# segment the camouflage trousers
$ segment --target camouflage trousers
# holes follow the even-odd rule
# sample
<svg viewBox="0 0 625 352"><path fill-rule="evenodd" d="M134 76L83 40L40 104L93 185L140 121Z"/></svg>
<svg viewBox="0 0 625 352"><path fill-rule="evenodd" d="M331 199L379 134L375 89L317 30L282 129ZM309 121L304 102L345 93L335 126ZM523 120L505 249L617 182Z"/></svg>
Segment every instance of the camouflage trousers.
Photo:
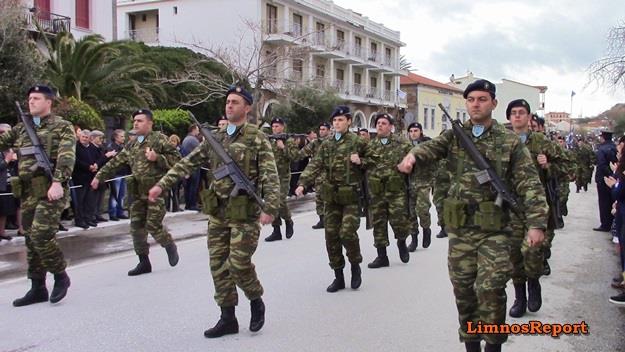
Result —
<svg viewBox="0 0 625 352"><path fill-rule="evenodd" d="M419 224L424 229L431 227L430 209L431 205L430 198L431 188L428 184L427 186L414 186L410 192L410 211L411 233L418 233Z"/></svg>
<svg viewBox="0 0 625 352"><path fill-rule="evenodd" d="M578 187L585 186L591 183L593 170L590 168L578 168L576 171L576 178L575 182Z"/></svg>
<svg viewBox="0 0 625 352"><path fill-rule="evenodd" d="M545 238L543 246L543 248L549 249L552 247L552 243L555 237L555 231L552 229L547 229L545 232Z"/></svg>
<svg viewBox="0 0 625 352"><path fill-rule="evenodd" d="M155 203L149 203L146 197L135 197L130 207L129 213L131 221L130 226L130 230L133 240L134 249L137 255L149 255L149 245L147 239L148 233L152 235L155 240L163 247L173 243L173 239L168 231L164 229L162 222L166 212L165 203L164 198L160 197Z"/></svg>
<svg viewBox="0 0 625 352"><path fill-rule="evenodd" d="M282 178L280 181L280 198L279 211L278 216L276 216L272 224L274 226L280 226L282 222L281 219L283 219L287 222L291 222L292 218L290 210L287 203L287 197L289 192L290 186L290 174L288 178Z"/></svg>
<svg viewBox="0 0 625 352"><path fill-rule="evenodd" d="M443 210L443 202L447 195L449 184L441 181L435 180L433 190L433 202L437 212L437 224L442 228L444 227Z"/></svg>
<svg viewBox="0 0 625 352"><path fill-rule="evenodd" d="M215 300L219 307L229 307L238 305L237 286L241 289L249 300L253 300L262 296L264 291L255 271L255 267L252 261L252 257L256 250L261 226L257 220L244 222L226 221L223 217L209 216L207 244L209 252L210 269L215 290Z"/></svg>
<svg viewBox="0 0 625 352"><path fill-rule="evenodd" d="M69 198L69 189L65 187L63 196L61 199L51 202L44 198L37 198L29 194L30 189L24 188L22 192L26 193L21 199L22 222L25 230L25 241L27 249L27 254L28 270L27 275L29 279L45 279L46 273L49 272L54 274L59 273L64 271L66 267L66 262L62 251L55 237L59 227L61 213L64 209L65 205Z"/></svg>
<svg viewBox="0 0 625 352"><path fill-rule="evenodd" d="M320 216L324 215L324 202L322 198L322 194L321 190L322 186L321 182L316 182L314 187L315 191L316 215Z"/></svg>
<svg viewBox="0 0 625 352"><path fill-rule="evenodd" d="M329 264L332 269L341 269L345 267L345 262L341 248L345 247L347 257L350 263L355 264L362 262L362 258L357 231L360 225L360 208L358 204L340 205L333 202L325 202L325 233L326 247L329 259Z"/></svg>
<svg viewBox="0 0 625 352"><path fill-rule="evenodd" d="M559 197L561 209L566 209L567 204L570 193L570 183L567 178L567 180L558 181L560 182L560 190Z"/></svg>
<svg viewBox="0 0 625 352"><path fill-rule="evenodd" d="M448 258L448 267L450 279L453 287L460 325L459 332L460 342L477 341L482 339L491 344L500 344L507 340L507 334L491 334L477 335L468 333L467 322L472 321L475 327L478 322L489 324L505 324L507 298L505 290L506 284L510 277L511 265L509 258L510 249L509 238L510 234L502 231L498 232L486 232L482 230L465 228L457 229L448 228L449 241Z"/></svg>
<svg viewBox="0 0 625 352"><path fill-rule="evenodd" d="M389 247L388 227L389 223L392 228L396 239L406 239L410 231L410 227L409 216L406 204L406 197L404 192L399 193L385 192L383 195L372 197L370 209L373 227L374 247L379 248Z"/></svg>
<svg viewBox="0 0 625 352"><path fill-rule="evenodd" d="M515 215L511 214L512 219L511 226L513 232L510 241L510 260L512 264L512 272L511 277L514 284L521 284L526 282L528 278L540 278L543 272L543 250L542 246L536 247L530 247L526 237L528 229L526 225Z"/></svg>

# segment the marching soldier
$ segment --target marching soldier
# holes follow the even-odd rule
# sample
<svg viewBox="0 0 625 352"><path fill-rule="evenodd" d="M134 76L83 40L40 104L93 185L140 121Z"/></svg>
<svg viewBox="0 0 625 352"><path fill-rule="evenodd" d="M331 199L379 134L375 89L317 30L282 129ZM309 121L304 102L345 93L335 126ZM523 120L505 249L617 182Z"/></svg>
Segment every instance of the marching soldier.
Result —
<svg viewBox="0 0 625 352"><path fill-rule="evenodd" d="M56 240L55 235L59 228L61 214L70 196L68 184L75 162L75 150L76 140L72 124L51 112L55 94L52 89L44 85L37 85L30 88L27 95L30 115L24 118L32 120L31 124L44 150L52 164L52 179L49 179L42 168L37 166L36 151L23 123L18 123L15 127L0 135L0 152L13 148L19 155L18 175L11 178L12 190L16 198L21 200L22 221L25 230L28 270L27 275L31 282L31 288L24 296L13 301L13 306L18 307L48 301L55 304L64 298L70 285L70 279L65 270L67 266L63 253ZM48 271L54 275L55 282L50 297L46 286L46 275Z"/></svg>
<svg viewBox="0 0 625 352"><path fill-rule="evenodd" d="M378 113L375 118L377 134L368 144L369 153L377 156L379 162L371 165L367 171L367 185L371 198L370 211L372 216L374 244L377 250L377 257L367 267L372 268L389 267L389 261L386 249L389 245L388 226L390 222L397 242L400 259L403 263L409 262L409 253L406 243L406 239L410 230L410 225L409 221L410 215L407 202L408 182L407 176L399 172L395 167L411 148L411 144L391 132L394 122L392 118L388 113Z"/></svg>
<svg viewBox="0 0 625 352"><path fill-rule="evenodd" d="M542 304L541 286L539 280L545 269L546 261L542 247L531 247L525 235L528 230L528 224L521 218L512 212L511 217L511 226L512 230L510 259L513 266L511 278L515 289L515 300L509 312L510 316L517 318L522 317L528 308L532 313L538 311ZM514 132L528 149L538 172L543 189L547 189L548 178L557 178L563 168L567 167L562 154L556 144L548 139L543 133L529 131L530 114L531 110L528 102L523 99L518 99L509 103L506 111L506 115L512 126ZM556 222L554 218L546 223L546 238L553 238ZM545 238L545 247L548 241ZM552 214L552 208L548 214Z"/></svg>
<svg viewBox="0 0 625 352"><path fill-rule="evenodd" d="M366 151L366 141L349 131L352 119L349 107L345 106L337 106L332 114L332 121L335 132L334 136L324 142L299 179L299 184L295 192L297 196L302 196L305 188L311 185L317 177L325 173L326 181L322 186L321 190L325 205L324 214L326 247L330 262L330 267L334 270L335 278L326 292L335 292L345 288L343 269L345 265L342 248L346 248L346 254L351 265L351 288L356 289L360 287L362 281L360 264L362 259L357 231L360 224L360 214L359 195L361 191L360 187L363 177L363 169L375 161L364 158Z"/></svg>
<svg viewBox="0 0 625 352"><path fill-rule="evenodd" d="M229 334L236 334L239 330L238 322L235 314L235 307L238 303L237 286L242 290L250 301L251 315L249 329L254 332L258 331L263 327L265 319L265 306L261 297L264 291L256 273L252 258L258 244L260 225L270 224L278 213L280 192L276 167L270 144L266 136L253 124L246 122L253 103L253 96L243 88L237 86L230 89L226 94L226 115L228 119L228 126L216 132L216 139L220 141L226 151L255 186L258 193L264 194L265 203L262 209L248 194L231 195L235 183L228 177L213 181L210 186L204 211L209 214L208 241L211 274L215 288L215 299L221 310L221 316L215 326L205 331L204 336L208 338L214 338ZM149 192L150 201L157 200L164 191L172 187L177 180L209 161L213 171L222 166L223 162L205 140L190 154L175 165L171 169Z"/></svg>
<svg viewBox="0 0 625 352"><path fill-rule="evenodd" d="M109 178L118 170L124 167L129 167L133 176L127 179L128 185L128 192L132 200L130 207L130 230L133 240L134 249L139 259L138 265L127 273L130 277L152 272L152 267L149 258L149 245L147 240L148 232L166 250L170 266L175 266L179 260L177 247L170 234L163 226L162 222L166 212L165 203L163 196L154 202L148 202L148 191L181 157L179 152L168 141L166 136L159 132L153 130L153 113L147 109L140 109L133 113L134 129L138 137L99 170L91 183L92 188L97 189L101 181Z"/></svg>
<svg viewBox="0 0 625 352"><path fill-rule="evenodd" d="M568 215L568 209L567 205L570 192L570 182L574 180L575 175L575 171L577 167L575 155L573 151L567 148L565 138L561 136L558 136L557 141L562 150L562 152L567 160L566 167L562 171L559 178L561 195L560 199L561 205L562 215L564 216Z"/></svg>
<svg viewBox="0 0 625 352"><path fill-rule="evenodd" d="M268 242L282 240L281 225L281 219L284 219L286 227L285 234L287 239L292 238L294 230L292 218L290 210L288 206L287 199L290 187L291 172L290 167L291 161L295 160L296 156L298 152L298 148L293 139L289 138L285 140L269 138L270 140L280 181L280 202L279 215L276 216L272 224L273 228L272 234L264 239ZM285 124L283 119L277 117L271 120L272 133L275 135L284 134Z"/></svg>
<svg viewBox="0 0 625 352"><path fill-rule="evenodd" d="M296 159L300 160L307 157L312 158L317 154L321 145L329 136L331 127L329 123L325 122L322 122L319 127L319 137L310 142L299 151ZM324 228L324 203L321 194L321 189L322 185L325 181L324 175L322 174L315 180L314 185L315 192L316 212L319 217L319 222L311 227L314 229L320 229Z"/></svg>
<svg viewBox="0 0 625 352"><path fill-rule="evenodd" d="M421 167L415 170L410 174L410 209L411 223L413 227L411 234L412 240L408 248L410 252L414 252L418 246L419 222L423 231L423 248L429 248L431 241L431 221L429 209L431 208L430 195L432 188L432 183L435 171L434 164L432 166ZM423 134L422 125L417 122L413 122L408 127L408 136L413 147L414 146L432 139Z"/></svg>
<svg viewBox="0 0 625 352"><path fill-rule="evenodd" d="M576 152L577 167L576 168L576 176L575 180L576 184L576 191L578 194L581 189L588 190L588 185L592 180L592 176L594 165L596 162L596 157L592 148L586 141L583 137L579 139L575 152Z"/></svg>
<svg viewBox="0 0 625 352"><path fill-rule="evenodd" d="M449 239L448 264L450 279L454 289L460 324L459 332L460 340L464 342L467 351L481 351L480 340L486 340L486 352L501 351L501 344L507 340L507 334L469 334L467 323L504 324L506 316L506 294L505 289L510 273L509 244L509 211L497 201L498 195L489 183L479 184L475 175L481 171L469 154L460 144L459 139L453 130L447 130L433 140L414 147L398 167L402 172L409 173L415 164L421 165L441 159L448 159L448 169L452 176L448 196L444 202L445 224ZM470 119L461 130L473 142L480 153L489 161L499 177L510 188L522 198L528 229L527 237L530 246L539 246L543 239L547 213L545 197L536 168L526 147L520 143L519 138L492 118L492 112L498 104L495 98L495 85L485 80L477 80L467 86L463 94Z"/></svg>

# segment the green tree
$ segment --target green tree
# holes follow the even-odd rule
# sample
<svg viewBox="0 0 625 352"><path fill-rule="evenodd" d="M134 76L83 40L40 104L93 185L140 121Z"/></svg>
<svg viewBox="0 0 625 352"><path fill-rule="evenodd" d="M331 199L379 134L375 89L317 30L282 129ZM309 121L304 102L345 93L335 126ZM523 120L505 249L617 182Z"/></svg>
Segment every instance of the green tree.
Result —
<svg viewBox="0 0 625 352"><path fill-rule="evenodd" d="M96 130L104 131L104 122L101 116L97 113L95 109L85 102L79 100L74 97L70 97L61 99L58 105L55 109L55 113L83 129Z"/></svg>
<svg viewBox="0 0 625 352"><path fill-rule="evenodd" d="M1 0L0 5L0 121L12 124L16 123L17 117L13 101L24 101L28 88L38 81L43 70L44 58L37 49L34 43L29 37L23 20L24 8L19 0Z"/></svg>
<svg viewBox="0 0 625 352"><path fill-rule="evenodd" d="M625 87L625 20L618 25L613 27L609 32L607 40L607 49L605 55L591 64L589 68L589 72L590 80L595 82L604 87L618 89Z"/></svg>
<svg viewBox="0 0 625 352"><path fill-rule="evenodd" d="M331 92L316 89L308 87L300 87L292 90L289 95L289 99L272 108L271 116L266 117L267 122L274 117L282 117L287 121L288 132L301 133L311 130L316 130L320 123L324 121L328 121L335 106L344 103L337 95Z"/></svg>
<svg viewBox="0 0 625 352"><path fill-rule="evenodd" d="M186 136L188 127L191 125L191 121L188 115L187 111L179 109L166 109L162 110L153 110L154 118L154 129L162 132L167 135L176 134L182 138Z"/></svg>

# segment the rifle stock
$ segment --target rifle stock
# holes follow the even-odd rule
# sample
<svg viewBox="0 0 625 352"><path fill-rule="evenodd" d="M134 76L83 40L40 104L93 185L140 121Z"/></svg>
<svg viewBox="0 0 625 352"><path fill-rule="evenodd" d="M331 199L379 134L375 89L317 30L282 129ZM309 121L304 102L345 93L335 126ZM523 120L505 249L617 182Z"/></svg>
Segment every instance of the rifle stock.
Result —
<svg viewBox="0 0 625 352"><path fill-rule="evenodd" d="M26 130L28 136L32 144L32 155L34 155L36 159L36 163L33 165L32 172L36 171L39 168L43 169L46 176L50 181L53 179L53 166L38 137L34 129L32 119L23 112L19 103L16 100L15 104L21 120Z"/></svg>

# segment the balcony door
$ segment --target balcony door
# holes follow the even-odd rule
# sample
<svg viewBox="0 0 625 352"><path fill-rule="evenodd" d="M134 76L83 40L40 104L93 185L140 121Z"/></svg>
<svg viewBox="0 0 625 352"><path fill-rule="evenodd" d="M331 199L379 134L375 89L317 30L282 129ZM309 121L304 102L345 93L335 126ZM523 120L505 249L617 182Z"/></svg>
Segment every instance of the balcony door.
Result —
<svg viewBox="0 0 625 352"><path fill-rule="evenodd" d="M37 17L42 20L50 20L50 0L35 0L34 2L34 6L36 9L37 13Z"/></svg>

